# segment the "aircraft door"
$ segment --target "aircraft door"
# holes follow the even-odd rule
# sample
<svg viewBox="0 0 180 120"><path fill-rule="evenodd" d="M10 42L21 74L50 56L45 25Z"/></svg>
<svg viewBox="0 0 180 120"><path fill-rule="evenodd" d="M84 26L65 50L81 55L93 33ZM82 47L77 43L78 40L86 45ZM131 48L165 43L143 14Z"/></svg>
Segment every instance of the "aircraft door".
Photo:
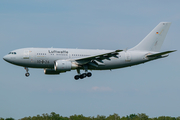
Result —
<svg viewBox="0 0 180 120"><path fill-rule="evenodd" d="M69 54L69 60L71 58L72 54Z"/></svg>
<svg viewBox="0 0 180 120"><path fill-rule="evenodd" d="M29 51L29 58L31 61L31 63L34 63L34 56L35 58L34 53L33 51Z"/></svg>
<svg viewBox="0 0 180 120"><path fill-rule="evenodd" d="M25 50L23 55L23 59L29 59L29 50Z"/></svg>
<svg viewBox="0 0 180 120"><path fill-rule="evenodd" d="M125 60L126 62L130 62L131 60L131 56L130 52L127 52L126 50L125 55Z"/></svg>

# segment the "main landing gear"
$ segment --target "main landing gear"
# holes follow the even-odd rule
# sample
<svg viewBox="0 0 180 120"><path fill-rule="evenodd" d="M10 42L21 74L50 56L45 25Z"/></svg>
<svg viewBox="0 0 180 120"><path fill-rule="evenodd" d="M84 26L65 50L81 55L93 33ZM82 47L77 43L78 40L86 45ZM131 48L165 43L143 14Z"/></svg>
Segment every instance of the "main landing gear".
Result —
<svg viewBox="0 0 180 120"><path fill-rule="evenodd" d="M25 76L28 77L29 77L30 73L28 73L29 69L27 67L23 68L26 70Z"/></svg>
<svg viewBox="0 0 180 120"><path fill-rule="evenodd" d="M85 73L74 76L74 79L77 80L80 78L81 79L85 78L86 77L91 77L92 75L92 73L90 72L86 73Z"/></svg>
<svg viewBox="0 0 180 120"><path fill-rule="evenodd" d="M85 66L84 65L85 73L81 74L80 71L80 69L77 69L77 71L78 75L75 75L74 78L76 80L80 79L78 78L82 79L86 77L91 77L92 75L92 73L87 71L89 69L87 68L89 67Z"/></svg>

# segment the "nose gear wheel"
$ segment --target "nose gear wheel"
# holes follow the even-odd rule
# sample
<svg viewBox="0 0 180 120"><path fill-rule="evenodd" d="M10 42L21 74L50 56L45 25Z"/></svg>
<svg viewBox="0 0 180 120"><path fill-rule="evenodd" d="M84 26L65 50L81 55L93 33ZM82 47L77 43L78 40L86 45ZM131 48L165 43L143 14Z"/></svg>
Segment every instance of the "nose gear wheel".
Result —
<svg viewBox="0 0 180 120"><path fill-rule="evenodd" d="M28 77L29 77L30 73L27 71L29 71L28 67L23 68L26 70L25 76Z"/></svg>

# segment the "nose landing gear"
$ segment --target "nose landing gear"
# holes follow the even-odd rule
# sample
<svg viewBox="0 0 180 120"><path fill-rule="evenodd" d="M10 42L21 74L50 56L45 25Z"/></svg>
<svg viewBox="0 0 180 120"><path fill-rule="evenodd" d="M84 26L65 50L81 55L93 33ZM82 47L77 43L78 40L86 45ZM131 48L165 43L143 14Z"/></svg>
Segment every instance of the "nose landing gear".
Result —
<svg viewBox="0 0 180 120"><path fill-rule="evenodd" d="M29 77L30 73L28 73L29 69L27 67L23 68L26 70L25 76L28 77Z"/></svg>
<svg viewBox="0 0 180 120"><path fill-rule="evenodd" d="M25 73L25 76L28 77L29 77L30 74L29 73Z"/></svg>

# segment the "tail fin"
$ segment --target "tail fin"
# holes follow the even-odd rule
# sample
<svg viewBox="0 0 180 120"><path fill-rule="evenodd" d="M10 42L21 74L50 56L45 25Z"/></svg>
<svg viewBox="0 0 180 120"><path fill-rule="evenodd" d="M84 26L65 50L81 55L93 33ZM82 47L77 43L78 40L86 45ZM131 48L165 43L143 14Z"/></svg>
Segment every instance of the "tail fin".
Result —
<svg viewBox="0 0 180 120"><path fill-rule="evenodd" d="M139 50L148 51L152 51L159 52L165 38L169 28L171 24L170 22L160 22L145 38L137 45L133 48L129 50Z"/></svg>

